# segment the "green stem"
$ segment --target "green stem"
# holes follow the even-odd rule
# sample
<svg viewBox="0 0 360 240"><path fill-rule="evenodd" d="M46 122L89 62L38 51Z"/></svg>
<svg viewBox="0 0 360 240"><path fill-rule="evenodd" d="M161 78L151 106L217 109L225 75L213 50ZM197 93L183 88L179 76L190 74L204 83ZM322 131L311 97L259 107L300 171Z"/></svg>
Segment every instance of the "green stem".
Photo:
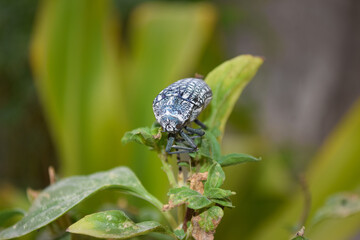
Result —
<svg viewBox="0 0 360 240"><path fill-rule="evenodd" d="M147 194L145 198L147 200L153 204L163 215L167 220L172 228L175 229L179 226L178 225L176 221L172 215L171 216L170 212L166 212L162 210L163 204L156 198L150 194Z"/></svg>
<svg viewBox="0 0 360 240"><path fill-rule="evenodd" d="M177 183L174 174L172 170L172 166L168 163L166 159L166 155L164 154L159 154L159 156L161 160L162 164L162 168L163 170L166 174L168 178L170 186L173 188L177 186Z"/></svg>
<svg viewBox="0 0 360 240"><path fill-rule="evenodd" d="M166 212L162 211L162 213L166 219L167 219L169 223L172 228L172 229L176 229L178 226L178 225L174 218L170 213L171 212Z"/></svg>
<svg viewBox="0 0 360 240"><path fill-rule="evenodd" d="M161 159L162 164L162 168L166 174L168 178L169 183L172 188L177 186L177 184L171 165L167 162L167 158L166 154L162 153L164 154L159 154L159 158ZM159 209L167 220L173 229L177 228L178 225L174 218L170 213L171 212L166 212L162 211L162 208L163 204L161 203L159 203L157 204Z"/></svg>

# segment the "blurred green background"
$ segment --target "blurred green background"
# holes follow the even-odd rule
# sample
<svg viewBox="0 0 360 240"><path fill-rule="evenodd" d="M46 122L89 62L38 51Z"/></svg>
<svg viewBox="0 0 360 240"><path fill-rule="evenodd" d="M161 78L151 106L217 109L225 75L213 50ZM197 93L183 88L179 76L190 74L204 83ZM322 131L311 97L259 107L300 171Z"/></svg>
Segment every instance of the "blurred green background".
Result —
<svg viewBox="0 0 360 240"><path fill-rule="evenodd" d="M76 0L37 1L33 0L1 0L0 5L0 209L19 207L26 209L28 205L25 194L26 188L41 189L49 184L47 168L53 165L61 177L79 174L86 174L122 165L131 167L149 191L166 202L167 178L160 168L160 161L143 147L134 144L123 146L120 141L125 131L152 124L155 120L151 108L152 101L159 91L172 82L198 73L205 75L222 62L241 53L265 56L265 63L239 100L229 120L223 142L224 153L241 152L263 157L261 163L236 166L225 170L227 175L226 188L238 192L232 199L236 208L225 210L225 216L216 233L217 239L233 239L236 235L244 239L288 239L304 213L304 186L308 187L312 200L309 220L331 194L344 191L357 191L360 186L360 102L360 30L358 26L360 19L360 2L355 0L314 1L266 1L262 0L222 1L210 1ZM311 239L360 239L360 214L345 219L327 220L306 229ZM141 208L142 201L135 206Z"/></svg>

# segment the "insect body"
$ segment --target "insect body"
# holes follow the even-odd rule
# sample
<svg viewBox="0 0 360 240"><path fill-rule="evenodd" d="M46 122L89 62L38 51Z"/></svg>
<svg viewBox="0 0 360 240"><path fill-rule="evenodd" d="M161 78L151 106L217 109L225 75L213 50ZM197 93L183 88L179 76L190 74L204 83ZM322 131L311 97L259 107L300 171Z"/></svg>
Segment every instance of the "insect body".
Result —
<svg viewBox="0 0 360 240"><path fill-rule="evenodd" d="M159 93L153 102L153 109L156 120L160 124L164 131L168 132L169 136L166 151L170 154L188 152L193 152L197 150L197 147L193 140L197 136L189 136L188 134L201 136L206 133L201 129L195 129L188 127L189 123L194 122L204 129L207 127L196 119L203 109L208 105L212 98L212 92L210 88L202 79L194 78L184 78L170 85ZM173 145L175 138L179 136L190 146L183 146ZM172 147L178 150L177 151L171 152ZM188 132L187 134L184 129Z"/></svg>

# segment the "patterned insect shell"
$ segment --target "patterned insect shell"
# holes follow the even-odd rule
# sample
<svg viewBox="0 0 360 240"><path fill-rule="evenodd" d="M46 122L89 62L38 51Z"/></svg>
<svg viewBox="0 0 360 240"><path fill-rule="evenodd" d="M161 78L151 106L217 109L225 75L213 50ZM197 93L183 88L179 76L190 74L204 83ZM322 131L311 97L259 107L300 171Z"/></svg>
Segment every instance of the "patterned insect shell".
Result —
<svg viewBox="0 0 360 240"><path fill-rule="evenodd" d="M189 123L195 120L204 108L208 105L212 98L212 92L210 88L202 79L192 78L184 78L170 85L159 93L153 102L153 111L157 121L166 132L175 133L177 132Z"/></svg>

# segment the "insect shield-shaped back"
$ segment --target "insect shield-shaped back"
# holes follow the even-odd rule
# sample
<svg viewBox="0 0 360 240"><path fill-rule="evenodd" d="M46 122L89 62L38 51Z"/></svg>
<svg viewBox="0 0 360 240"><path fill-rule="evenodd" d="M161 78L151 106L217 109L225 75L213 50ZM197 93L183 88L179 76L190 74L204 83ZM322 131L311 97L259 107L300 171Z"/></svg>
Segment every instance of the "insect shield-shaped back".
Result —
<svg viewBox="0 0 360 240"><path fill-rule="evenodd" d="M185 78L187 79L182 79L170 85L159 93L153 102L153 109L156 120L160 124L164 131L169 133L168 143L166 149L169 154L191 152L197 151L197 147L193 140L194 137L205 135L204 131L200 129L195 129L188 127L188 124L193 121L203 128L206 126L196 119L203 109L208 105L212 98L212 92L210 88L202 79L194 78ZM179 134L187 145L173 145L175 139ZM177 149L177 151L171 152L172 148Z"/></svg>

